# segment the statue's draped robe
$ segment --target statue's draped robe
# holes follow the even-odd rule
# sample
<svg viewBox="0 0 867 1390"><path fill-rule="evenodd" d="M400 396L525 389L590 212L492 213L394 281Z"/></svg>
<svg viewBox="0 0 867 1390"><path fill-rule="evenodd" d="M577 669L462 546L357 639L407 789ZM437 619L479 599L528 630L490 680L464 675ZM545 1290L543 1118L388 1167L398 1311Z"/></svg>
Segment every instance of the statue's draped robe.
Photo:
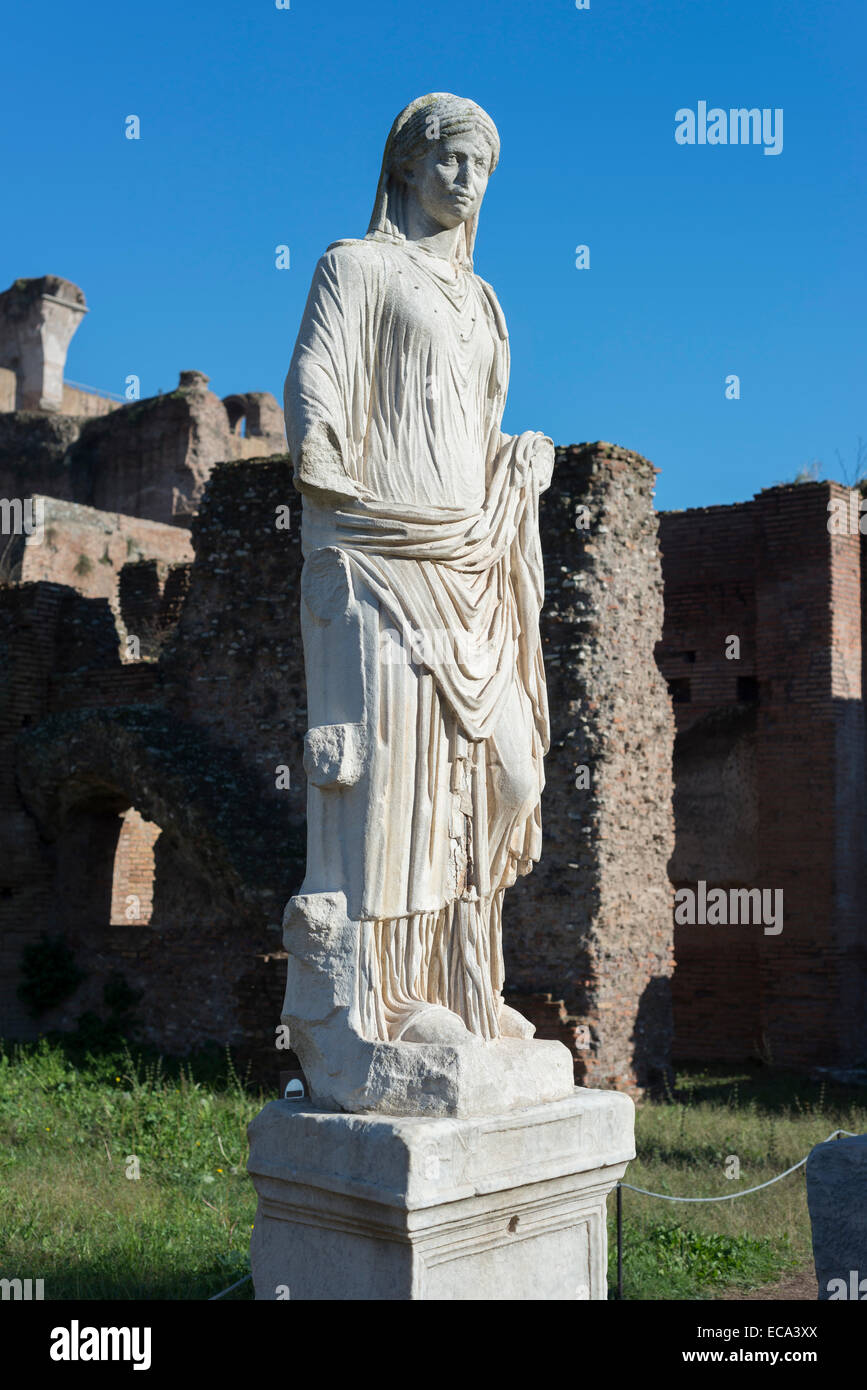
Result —
<svg viewBox="0 0 867 1390"><path fill-rule="evenodd" d="M509 438L499 431L508 385L509 353L505 323L494 293L480 278L410 244L371 237L333 245L317 266L286 385L287 434L303 499L302 621L308 681L308 866L302 894L345 892L349 917L359 922L358 1007L362 1030L368 1038L394 1038L419 1002L445 1005L483 1038L498 1037L502 982L501 913L503 891L540 856L540 799L549 724L538 624L544 584L538 533L538 494L551 481L532 433ZM323 498L321 470L304 473L306 439L327 440L336 490L350 480L363 500Z"/></svg>

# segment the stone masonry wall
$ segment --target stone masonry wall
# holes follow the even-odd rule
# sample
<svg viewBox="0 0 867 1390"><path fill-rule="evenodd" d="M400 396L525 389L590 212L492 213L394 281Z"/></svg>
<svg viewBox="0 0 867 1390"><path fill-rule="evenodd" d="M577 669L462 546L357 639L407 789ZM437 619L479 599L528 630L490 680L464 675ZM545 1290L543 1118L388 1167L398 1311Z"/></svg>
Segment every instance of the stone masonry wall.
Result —
<svg viewBox="0 0 867 1390"><path fill-rule="evenodd" d="M64 381L61 410L64 415L83 418L102 417L117 409L123 402L96 391L75 387Z"/></svg>
<svg viewBox="0 0 867 1390"><path fill-rule="evenodd" d="M28 498L36 493L85 505L103 511L167 524L189 526L214 465L221 460L257 457L285 448L282 411L270 393L252 392L221 399L208 389L208 377L199 371L183 371L177 389L167 394L115 405L109 412L82 409L81 401L67 400L75 408L68 414L27 411L0 412L0 499Z"/></svg>
<svg viewBox="0 0 867 1390"><path fill-rule="evenodd" d="M865 1055L864 820L864 728L861 677L862 649L861 536L855 531L833 536L828 527L830 504L848 500L848 490L835 483L808 483L768 489L746 504L665 514L660 519L665 585L665 633L658 657L673 694L678 733L675 748L677 843L671 874L676 887L757 888L783 894L782 931L768 935L761 924L676 926L675 1057L702 1061L751 1057L796 1067L856 1061Z"/></svg>
<svg viewBox="0 0 867 1390"><path fill-rule="evenodd" d="M662 591L653 492L656 469L638 454L598 442L558 450L553 485L543 497L541 525L546 584L542 628L552 729L543 800L543 860L507 896L503 919L508 983L516 1004L535 1020L540 1036L560 1037L575 1048L577 1078L586 1084L632 1088L652 1084L667 1070L671 1026L672 919L667 864L673 848L671 749L673 726L667 691L654 663L654 646L662 631Z"/></svg>
<svg viewBox="0 0 867 1390"><path fill-rule="evenodd" d="M286 457L219 468L202 514L194 519L197 564L134 560L121 568L119 590L126 630L148 633L139 661L120 661L117 624L105 597L87 598L58 583L36 582L0 589L0 638L10 659L3 665L7 721L0 732L0 820L5 838L19 836L21 852L0 876L0 921L4 954L0 1001L0 1033L25 1037L49 1027L71 1028L86 1012L105 1013L101 989L117 973L142 1000L136 1012L136 1035L177 1052L229 1041L269 1084L288 1057L273 1047L286 973L280 931L282 907L303 874L305 785L301 755L306 716L297 605L299 504ZM67 1002L35 1021L15 997L21 949L44 931L66 933L86 978ZM189 544L189 532L143 522L150 528ZM277 508L289 503L290 530L277 529ZM153 855L152 907L143 876ZM277 786L279 767L291 767L290 787ZM130 893L141 899L137 914L125 914Z"/></svg>
<svg viewBox="0 0 867 1390"><path fill-rule="evenodd" d="M136 560L148 560L159 565L164 578L170 566L193 560L193 549L188 531L137 517L105 512L90 507L46 497L33 500L41 504L43 519L42 533L22 538L19 580L24 583L47 580L68 585L87 597L107 599L115 615L119 615L118 576L125 565Z"/></svg>

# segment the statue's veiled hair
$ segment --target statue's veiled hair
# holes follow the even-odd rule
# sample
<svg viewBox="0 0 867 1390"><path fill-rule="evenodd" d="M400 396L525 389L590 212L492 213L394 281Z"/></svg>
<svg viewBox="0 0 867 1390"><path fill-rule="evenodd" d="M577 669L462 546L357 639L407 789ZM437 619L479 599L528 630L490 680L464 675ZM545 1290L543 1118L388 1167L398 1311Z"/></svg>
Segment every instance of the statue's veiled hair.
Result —
<svg viewBox="0 0 867 1390"><path fill-rule="evenodd" d="M405 240L407 186L402 176L402 170L419 158L430 148L431 141L471 133L481 134L491 149L490 173L494 171L499 160L500 142L496 127L488 114L473 101L447 93L432 93L418 98L408 105L395 120L386 142L376 199L367 235L373 239ZM458 242L458 264L471 269L478 218L475 214L464 223L464 235Z"/></svg>

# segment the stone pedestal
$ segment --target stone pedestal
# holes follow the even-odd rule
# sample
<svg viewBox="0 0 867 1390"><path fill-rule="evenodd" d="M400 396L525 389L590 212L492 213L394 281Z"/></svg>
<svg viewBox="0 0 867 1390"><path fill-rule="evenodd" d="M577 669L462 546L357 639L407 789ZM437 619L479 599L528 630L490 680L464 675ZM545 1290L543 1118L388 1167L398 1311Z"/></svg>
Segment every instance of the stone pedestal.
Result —
<svg viewBox="0 0 867 1390"><path fill-rule="evenodd" d="M634 1155L632 1100L620 1093L578 1089L565 1099L483 1118L398 1117L328 1112L306 1101L271 1101L249 1126L251 1150L248 1167L259 1197L250 1255L258 1300L604 1300L607 1296L606 1198Z"/></svg>

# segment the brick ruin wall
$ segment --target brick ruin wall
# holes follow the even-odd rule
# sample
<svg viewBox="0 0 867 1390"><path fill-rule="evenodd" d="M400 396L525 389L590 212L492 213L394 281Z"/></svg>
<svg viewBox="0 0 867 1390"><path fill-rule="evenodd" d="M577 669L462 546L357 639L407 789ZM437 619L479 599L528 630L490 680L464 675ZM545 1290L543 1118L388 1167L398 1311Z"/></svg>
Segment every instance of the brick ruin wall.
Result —
<svg viewBox="0 0 867 1390"><path fill-rule="evenodd" d="M82 418L102 417L117 409L123 402L96 391L85 388L77 388L64 381L60 410L62 414Z"/></svg>
<svg viewBox="0 0 867 1390"><path fill-rule="evenodd" d="M94 508L37 495L33 500L42 521L41 527L30 535L21 535L14 578L23 584L44 579L71 586L88 598L107 598L116 619L120 619L119 576L124 566L134 561L147 560L155 563L164 581L171 567L193 560L193 550L189 532L183 527L166 525L135 516L104 512Z"/></svg>
<svg viewBox="0 0 867 1390"><path fill-rule="evenodd" d="M184 371L174 392L121 405L102 415L21 410L0 413L0 498L19 499L40 495L169 525L189 526L214 465L219 461L260 456L285 448L282 412L270 393L252 392L221 399L208 389L208 377L199 371Z"/></svg>
<svg viewBox="0 0 867 1390"><path fill-rule="evenodd" d="M836 483L809 483L769 489L748 503L661 515L660 531L665 587L665 627L658 660L671 688L677 727L674 759L676 847L670 873L675 886L782 890L783 930L767 935L761 925L675 925L675 1058L707 1060L754 1058L790 1066L851 1063L865 1056L864 831L864 726L862 696L862 536L829 534L829 503L848 500L848 490Z"/></svg>
<svg viewBox="0 0 867 1390"><path fill-rule="evenodd" d="M533 1018L540 1036L558 1037L574 1046L577 1076L583 1084L620 1087L653 1084L667 1069L671 1035L672 924L667 865L673 849L671 758L673 723L667 689L654 661L654 647L662 626L662 589L653 494L656 469L640 456L607 444L558 450L554 481L541 506L546 589L542 628L552 726L543 800L543 859L511 892L504 909L507 977L517 1005Z"/></svg>
<svg viewBox="0 0 867 1390"><path fill-rule="evenodd" d="M228 1041L270 1082L286 1057L274 1048L285 966L280 937L281 908L303 875L305 783L302 762L306 709L298 610L300 505L286 455L220 464L213 472L192 530L196 560L181 564L147 556L122 567L118 592L120 633L107 595L85 596L47 577L0 591L0 639L7 653L0 704L0 815L16 848L0 884L0 1032L24 1037L51 1027L72 1028L83 1013L106 1014L105 981L121 977L139 1001L128 1023L144 1039L175 1053ZM651 655L663 621L651 464L609 444L559 449L554 484L543 500L542 534L548 589L542 628L552 714L552 749L546 764L543 861L507 897L505 932L508 984L543 1036L559 1036L572 1046L579 1081L628 1087L646 1084L665 1068L670 1034L671 912L665 867L671 851L670 707ZM74 995L34 1022L15 993L20 950L43 930L65 933L85 977ZM146 633L138 662L122 661L118 637ZM150 855L155 866L150 911L143 890ZM588 786L576 787L577 768L587 767ZM128 897L140 898L138 914L127 915ZM289 528L274 524L288 504Z"/></svg>

